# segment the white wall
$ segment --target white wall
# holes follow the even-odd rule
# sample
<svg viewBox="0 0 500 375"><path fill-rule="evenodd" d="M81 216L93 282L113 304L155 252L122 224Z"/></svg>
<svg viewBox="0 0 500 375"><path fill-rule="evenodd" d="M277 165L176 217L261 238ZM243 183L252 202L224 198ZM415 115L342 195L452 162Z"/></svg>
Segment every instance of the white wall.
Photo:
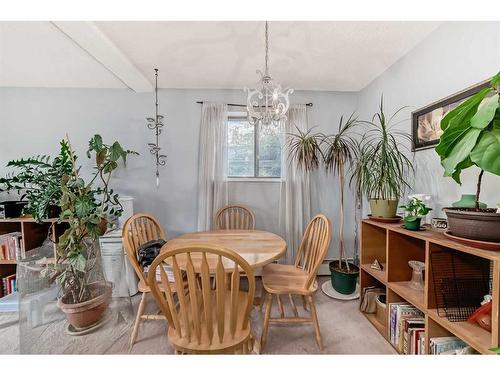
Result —
<svg viewBox="0 0 500 375"><path fill-rule="evenodd" d="M410 112L491 77L500 70L500 22L447 22L440 26L416 47L360 92L358 106L360 114L365 118L369 118L375 112L382 92L387 114L391 114L397 109L403 106L411 106L399 118L408 120L398 126L411 134ZM463 185L459 186L450 178L444 178L439 159L433 148L414 153L416 169L414 192L433 194L436 208L434 215L443 217L442 208L459 199L460 195L466 193L474 193L479 169L474 167L464 171L462 179ZM485 172L481 200L493 207L500 201L500 178Z"/></svg>
<svg viewBox="0 0 500 375"><path fill-rule="evenodd" d="M150 212L158 217L171 237L182 233L196 230L197 205L198 145L201 105L194 103L201 100L235 103L244 103L244 92L237 90L159 90L160 112L166 116L166 130L161 139L161 145L168 156L166 167L161 169L161 182L159 190L155 185L153 160L145 143L153 141L153 132L146 129L145 117L153 115L153 94L139 94L119 89L54 89L32 88L0 88L0 176L8 171L4 167L8 160L39 154L55 155L58 150L58 142L67 132L88 174L90 165L85 156L88 139L95 133L101 134L106 142L117 140L128 148L138 151L141 155L137 157L130 157L126 168L119 169L112 183L120 193L135 197L135 210ZM258 228L264 228L278 233L279 184L270 182L251 183L233 182L230 186L230 201L247 204L255 210ZM318 131L333 132L341 114L353 112L358 97L353 93L315 92L298 92L293 94L293 103L313 102L314 106L308 109L310 126L318 126ZM313 177L313 213L322 212L329 216L336 226L337 214L335 193L337 188L333 177L316 172ZM352 245L354 234L353 219L349 217L347 228L348 245Z"/></svg>

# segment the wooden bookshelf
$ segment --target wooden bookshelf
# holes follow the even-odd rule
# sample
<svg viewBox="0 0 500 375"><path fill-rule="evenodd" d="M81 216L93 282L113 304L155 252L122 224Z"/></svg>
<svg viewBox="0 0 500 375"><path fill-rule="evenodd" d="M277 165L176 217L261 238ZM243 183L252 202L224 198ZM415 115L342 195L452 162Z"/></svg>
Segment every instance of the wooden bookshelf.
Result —
<svg viewBox="0 0 500 375"><path fill-rule="evenodd" d="M33 218L11 218L9 219L0 219L0 235L13 232L20 232L22 237L22 244L28 257L30 251L42 245L42 244L50 232L51 233L53 242L53 259L55 259L57 254L56 247L56 242L59 237L67 227L67 223L58 223L58 219L49 219L40 224L35 222ZM16 272L17 260L0 260L0 279Z"/></svg>
<svg viewBox="0 0 500 375"><path fill-rule="evenodd" d="M423 312L425 317L426 351L429 351L429 339L435 337L456 336L471 346L481 354L494 354L488 349L500 346L500 252L489 251L463 245L449 239L441 232L428 228L424 231L409 231L401 227L402 223L392 224L381 223L367 219L362 221L361 234L361 260L360 283L361 287L376 286L386 290L387 304L385 324L381 323L375 318L375 314L362 313L369 320L387 341L389 334L389 303L398 302L407 302L413 305ZM492 332L488 332L477 325L466 322L451 322L445 317L440 316L436 308L435 295L433 288L431 260L431 252L443 249L466 253L491 261L493 265L493 282L492 295L493 299L492 322ZM418 291L409 287L412 272L408 264L408 260L418 260L425 263L425 286L423 291ZM382 271L372 269L370 265L377 258L383 265Z"/></svg>

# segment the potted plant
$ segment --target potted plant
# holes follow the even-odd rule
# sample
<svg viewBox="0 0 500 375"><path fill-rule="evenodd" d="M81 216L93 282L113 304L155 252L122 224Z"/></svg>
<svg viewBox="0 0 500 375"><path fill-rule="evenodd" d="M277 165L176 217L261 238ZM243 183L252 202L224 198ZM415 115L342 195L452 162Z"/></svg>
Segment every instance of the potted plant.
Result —
<svg viewBox="0 0 500 375"><path fill-rule="evenodd" d="M421 223L421 218L428 214L432 209L428 207L419 199L414 197L415 198L410 199L409 204L401 206L405 211L404 221L406 229L416 231L420 229Z"/></svg>
<svg viewBox="0 0 500 375"><path fill-rule="evenodd" d="M362 140L358 143L355 164L352 170L351 183L368 198L372 217L395 218L399 200L409 186L408 179L415 173L412 163L403 151L402 142L410 140L410 136L405 132L394 130L393 126L398 123L391 123L395 117L404 107L397 110L389 119L384 112L383 96L380 101L379 112L374 115L371 121L364 121L369 127Z"/></svg>
<svg viewBox="0 0 500 375"><path fill-rule="evenodd" d="M442 136L435 150L440 157L445 176L452 177L457 183L461 184L460 175L463 170L474 166L479 168L479 172L474 207L449 207L444 209L448 219L449 229L453 235L470 239L491 242L500 242L500 217L495 208L482 208L480 204L480 198L482 178L485 172L500 176L500 87L500 71L491 79L491 85L472 96L447 114L441 121Z"/></svg>
<svg viewBox="0 0 500 375"><path fill-rule="evenodd" d="M7 167L15 168L16 172L11 173L4 178L0 178L0 192L5 191L17 191L21 196L21 200L27 199L27 203L23 209L23 214L32 216L36 222L41 223L44 219L58 217L60 213L59 201L62 194L60 182L63 176L70 173L72 167L69 155L69 151L67 142L63 140L60 144L60 150L59 155L52 160L48 155L30 157L9 161Z"/></svg>
<svg viewBox="0 0 500 375"><path fill-rule="evenodd" d="M95 161L94 172L89 183L85 182L80 174L80 169L76 163L76 156L67 140L67 150L71 167L70 171L61 178L61 192L60 203L61 211L60 220L68 223L69 227L60 237L57 246L57 260L55 265L48 269L49 277L61 286L61 297L58 303L61 309L66 315L69 323L77 330L83 330L94 325L101 320L111 299L111 285L105 279L102 271L98 239L106 230L107 225L120 216L123 211L117 195L109 186L110 179L113 171L117 169L120 158L125 163L127 155L138 153L123 149L119 143L115 142L111 145L104 144L100 135L96 135L90 140L87 156Z"/></svg>
<svg viewBox="0 0 500 375"><path fill-rule="evenodd" d="M309 171L317 169L322 162L327 172L331 172L339 177L340 192L339 199L340 220L339 229L339 260L329 264L331 273L332 286L341 294L350 294L355 291L357 279L359 274L359 268L348 261L345 249L344 234L344 199L346 171L354 157L356 144L352 131L358 122L353 113L346 121L341 117L336 134L326 135L320 133L302 132L298 129L298 134L291 134L290 145L290 157L299 167Z"/></svg>

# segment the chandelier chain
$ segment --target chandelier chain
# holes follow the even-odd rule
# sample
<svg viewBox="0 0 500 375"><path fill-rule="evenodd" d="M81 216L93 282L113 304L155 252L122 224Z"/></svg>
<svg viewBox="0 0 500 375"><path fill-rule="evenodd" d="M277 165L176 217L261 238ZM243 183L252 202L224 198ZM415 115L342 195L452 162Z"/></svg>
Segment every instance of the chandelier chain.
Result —
<svg viewBox="0 0 500 375"><path fill-rule="evenodd" d="M265 26L265 75L267 76L269 75L268 68L268 63L269 45L269 38L268 25L268 21L266 21Z"/></svg>

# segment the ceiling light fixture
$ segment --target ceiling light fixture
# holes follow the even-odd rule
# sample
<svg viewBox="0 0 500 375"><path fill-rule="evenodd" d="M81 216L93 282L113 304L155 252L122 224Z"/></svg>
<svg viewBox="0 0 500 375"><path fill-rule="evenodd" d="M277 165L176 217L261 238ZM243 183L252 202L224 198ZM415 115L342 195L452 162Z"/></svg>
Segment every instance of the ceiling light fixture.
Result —
<svg viewBox="0 0 500 375"><path fill-rule="evenodd" d="M147 118L147 127L151 130L155 130L155 143L147 143L150 148L150 153L154 156L156 165L156 186L159 187L159 166L166 166L166 161L167 155L162 154L160 153L161 149L159 145L159 137L162 131L163 125L164 127L163 121L164 115L159 115L158 107L159 109L158 100L158 70L159 69L155 68L155 118Z"/></svg>
<svg viewBox="0 0 500 375"><path fill-rule="evenodd" d="M293 93L293 89L287 89L283 91L280 84L275 84L269 73L268 65L269 45L269 30L268 23L266 20L265 27L265 73L257 69L257 73L261 76L261 87L257 89L244 88L247 93L247 107L248 120L251 124L255 124L259 122L268 126L272 122L276 122L286 120L286 115L289 108L289 94Z"/></svg>

